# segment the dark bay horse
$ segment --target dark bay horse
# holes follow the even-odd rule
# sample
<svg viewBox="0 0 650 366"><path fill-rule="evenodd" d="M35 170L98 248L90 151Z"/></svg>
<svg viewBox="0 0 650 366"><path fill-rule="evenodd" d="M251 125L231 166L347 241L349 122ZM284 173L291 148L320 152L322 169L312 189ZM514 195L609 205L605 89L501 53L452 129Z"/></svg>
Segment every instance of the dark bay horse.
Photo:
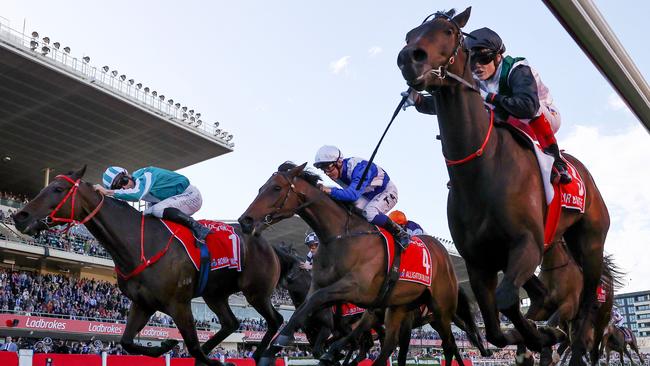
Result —
<svg viewBox="0 0 650 366"><path fill-rule="evenodd" d="M255 356L259 357L283 321L282 316L273 308L270 298L280 276L280 265L270 245L260 237L240 236L242 244L241 254L242 270L221 269L210 272L206 288L202 296L208 306L219 318L222 328L200 347L190 304L198 279L198 274L182 246L169 232L160 220L151 216L144 216L144 253L140 253L140 236L142 213L122 201L102 196L88 183L81 181L85 168L63 176L58 176L21 210L13 216L17 229L26 234L33 235L53 224L50 214L59 206L56 218L69 218L79 221L84 221L87 228L112 257L117 269L123 273L128 273L140 265L141 254L148 259L159 253L165 253L159 260L137 275L126 280L118 275L118 287L132 302L121 344L128 353L157 357L172 349L177 341L166 341L159 347L147 347L136 344L133 340L154 312L161 311L171 316L178 328L191 355L199 361L209 365L222 365L218 360L210 360L206 355L227 336L238 329L239 323L228 304L229 295L242 290L248 302L266 319L268 329ZM172 244L163 252L167 242Z"/></svg>
<svg viewBox="0 0 650 366"><path fill-rule="evenodd" d="M350 208L334 201L317 187L320 176L304 170L306 163L300 166L284 163L260 189L258 195L239 220L243 232L259 235L268 226L297 214L311 226L321 240L319 250L314 259L311 288L307 300L296 310L286 326L281 330L269 351L265 353L260 362L263 366L269 365L277 351L291 342L295 329L313 312L332 305L349 302L365 308L387 307L385 320L386 336L381 352L374 364L383 366L397 344L401 322L411 308L424 303L434 315L433 326L441 337L447 363L454 357L462 363L451 329L451 322L456 311L458 298L458 285L451 260L444 246L428 235L420 237L431 252L432 285L428 286L402 281L398 281L383 304L376 304L387 275L387 261L384 241L377 229L361 216L353 213ZM475 322L471 317L465 322Z"/></svg>
<svg viewBox="0 0 650 366"><path fill-rule="evenodd" d="M606 356L606 364L609 365L610 353L614 351L619 353L621 365L624 365L623 353L625 353L630 360L630 364L634 365L634 362L628 349L628 345L638 356L641 364L643 365L645 361L640 354L637 342L636 337L631 330L627 329L631 336L631 340L626 340L624 332L613 324L609 324L603 337L603 341L601 347L601 353L603 348Z"/></svg>
<svg viewBox="0 0 650 366"><path fill-rule="evenodd" d="M353 351L358 348L357 356L349 365L356 365L364 359L374 344L372 335L370 331L361 329L357 330L362 314L357 314L350 316L333 316L333 311L327 308L314 315L309 316L302 327L307 334L309 340L314 350L314 355L319 358L325 347L326 340L330 343L348 335L348 339L340 343L344 344L350 340L347 360ZM306 299L311 281L311 272L300 268L301 260L286 249L274 245L273 247L280 260L282 271L280 285L288 290L293 303L297 309ZM410 311L405 317L400 330L399 341L398 365L405 366L411 338L411 330L432 323L433 317L431 313L424 314L419 307ZM369 314L372 318L370 327L375 331L382 342L384 337L383 322L385 315L385 309L375 309ZM491 354L485 348L481 340L477 329L466 330L472 344L478 348L485 358ZM471 316L470 302L461 288L459 288L459 311L469 312L467 316ZM466 325L459 315L455 315L453 320L460 329L473 324ZM356 333L350 334L354 328Z"/></svg>
<svg viewBox="0 0 650 366"><path fill-rule="evenodd" d="M431 93L436 104L443 154L448 159L448 173L451 177L447 209L450 231L459 252L465 260L472 288L478 301L485 322L487 339L498 347L525 341L528 348L539 351L543 345L555 343L559 337L558 333L541 332L520 314L518 290L533 278L535 269L541 263L544 240L544 223L547 210L542 180L534 153L514 138L510 131L500 128L492 128L493 123L474 84L467 51L463 45L463 35L461 28L467 24L470 14L470 8L455 16L455 11L440 12L407 33L405 47L400 51L397 62L402 74L408 85L416 90L425 90ZM574 211L563 210L554 241L563 236L585 274L571 362L575 365L582 365L586 347L584 341L589 321L590 308L595 306L596 289L601 277L604 244L609 225L609 213L592 177L584 165L567 153L564 157L574 165L582 177L587 191L585 212L581 214ZM501 332L498 311L504 312L519 332ZM500 270L504 272L503 280L497 285L497 274Z"/></svg>

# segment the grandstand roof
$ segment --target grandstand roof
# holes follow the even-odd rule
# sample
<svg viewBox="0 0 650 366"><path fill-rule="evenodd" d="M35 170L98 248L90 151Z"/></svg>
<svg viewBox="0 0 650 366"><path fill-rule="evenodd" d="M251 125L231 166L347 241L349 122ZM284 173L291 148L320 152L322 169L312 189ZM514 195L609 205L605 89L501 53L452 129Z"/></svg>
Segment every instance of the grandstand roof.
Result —
<svg viewBox="0 0 650 366"><path fill-rule="evenodd" d="M0 158L0 189L33 196L44 186L44 168L53 168L56 175L88 164L86 176L89 180L98 182L106 165L119 165L129 169L152 165L175 170L230 152L233 148L223 139L173 118L132 98L112 91L93 77L84 74L31 50L23 45L10 42L11 39L0 38Z"/></svg>

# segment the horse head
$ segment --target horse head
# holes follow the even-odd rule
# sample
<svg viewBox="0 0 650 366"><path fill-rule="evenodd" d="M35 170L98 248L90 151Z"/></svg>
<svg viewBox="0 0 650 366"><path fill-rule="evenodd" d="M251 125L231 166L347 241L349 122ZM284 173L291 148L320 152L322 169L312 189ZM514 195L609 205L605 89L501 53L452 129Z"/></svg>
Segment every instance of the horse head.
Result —
<svg viewBox="0 0 650 366"><path fill-rule="evenodd" d="M271 225L284 219L291 217L305 205L306 201L304 190L308 184L306 181L295 178L306 174L310 176L319 176L304 171L305 167L307 163L297 166L289 163L285 163L280 166L277 172L274 173L259 190L258 195L238 220L243 231L248 234L259 235L262 230Z"/></svg>
<svg viewBox="0 0 650 366"><path fill-rule="evenodd" d="M421 25L408 32L406 36L406 46L400 51L397 61L398 66L407 84L418 91L429 90L446 85L447 81L445 80L448 70L462 75L466 55L463 46L463 34L461 30L466 24L470 16L471 6L464 11L454 16L455 10L434 13L428 16Z"/></svg>
<svg viewBox="0 0 650 366"><path fill-rule="evenodd" d="M63 223L76 224L87 218L89 213L93 208L88 205L86 200L78 197L90 197L90 194L97 195L90 184L80 181L86 170L85 166L77 171L62 175L58 175L49 185L42 189L36 197L28 202L22 209L13 215L16 228L23 234L34 235L53 226L59 225Z"/></svg>

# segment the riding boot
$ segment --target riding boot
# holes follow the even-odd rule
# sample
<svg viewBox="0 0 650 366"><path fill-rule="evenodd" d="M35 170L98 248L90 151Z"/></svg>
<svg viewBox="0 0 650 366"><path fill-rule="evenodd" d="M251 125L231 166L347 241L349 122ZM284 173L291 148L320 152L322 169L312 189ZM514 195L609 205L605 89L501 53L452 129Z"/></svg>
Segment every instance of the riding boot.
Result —
<svg viewBox="0 0 650 366"><path fill-rule="evenodd" d="M553 166L557 171L559 178L560 184L567 184L571 182L572 178L569 173L565 162L562 158L557 143L548 146L544 151L545 153L554 157L554 161Z"/></svg>
<svg viewBox="0 0 650 366"><path fill-rule="evenodd" d="M404 250L407 248L410 242L410 236L401 226L397 224L389 218L388 218L384 225L381 226L388 231L397 241Z"/></svg>
<svg viewBox="0 0 650 366"><path fill-rule="evenodd" d="M530 121L529 125L535 133L537 139L545 153L554 157L554 161L553 165L559 177L560 184L566 184L570 183L572 179L568 172L566 164L561 156L559 148L550 122L543 113L537 117Z"/></svg>
<svg viewBox="0 0 650 366"><path fill-rule="evenodd" d="M192 232L196 240L195 245L199 248L204 244L207 236L211 230L207 227L202 225L196 221L190 216L184 213L176 208L170 207L164 209L163 214L163 218L168 220L173 221L188 227Z"/></svg>

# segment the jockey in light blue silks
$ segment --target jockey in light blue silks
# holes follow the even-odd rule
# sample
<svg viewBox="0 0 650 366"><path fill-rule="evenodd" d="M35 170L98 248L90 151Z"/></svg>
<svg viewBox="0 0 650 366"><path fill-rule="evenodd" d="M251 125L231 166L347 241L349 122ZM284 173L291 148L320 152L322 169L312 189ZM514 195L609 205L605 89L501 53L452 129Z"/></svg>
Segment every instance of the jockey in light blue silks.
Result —
<svg viewBox="0 0 650 366"><path fill-rule="evenodd" d="M398 190L387 174L382 168L373 163L370 168L366 177L361 183L363 173L369 161L354 157L344 158L337 147L325 145L319 149L316 155L314 166L324 171L326 175L339 184L342 188L321 186L321 190L336 200L354 202L356 207L362 210L365 218L371 223L382 227L391 233L403 248L407 247L410 241L410 237L404 229L395 223L385 214L396 205L398 198ZM361 181L360 189L356 188Z"/></svg>
<svg viewBox="0 0 650 366"><path fill-rule="evenodd" d="M188 178L175 172L155 167L148 167L137 170L130 176L126 169L115 166L108 167L102 177L103 185L96 184L94 188L102 194L126 201L136 202L142 200L148 203L148 207L143 213L179 223L190 228L198 242L197 245L204 243L210 229L196 222L191 216L202 207L202 196L198 189L190 184Z"/></svg>

